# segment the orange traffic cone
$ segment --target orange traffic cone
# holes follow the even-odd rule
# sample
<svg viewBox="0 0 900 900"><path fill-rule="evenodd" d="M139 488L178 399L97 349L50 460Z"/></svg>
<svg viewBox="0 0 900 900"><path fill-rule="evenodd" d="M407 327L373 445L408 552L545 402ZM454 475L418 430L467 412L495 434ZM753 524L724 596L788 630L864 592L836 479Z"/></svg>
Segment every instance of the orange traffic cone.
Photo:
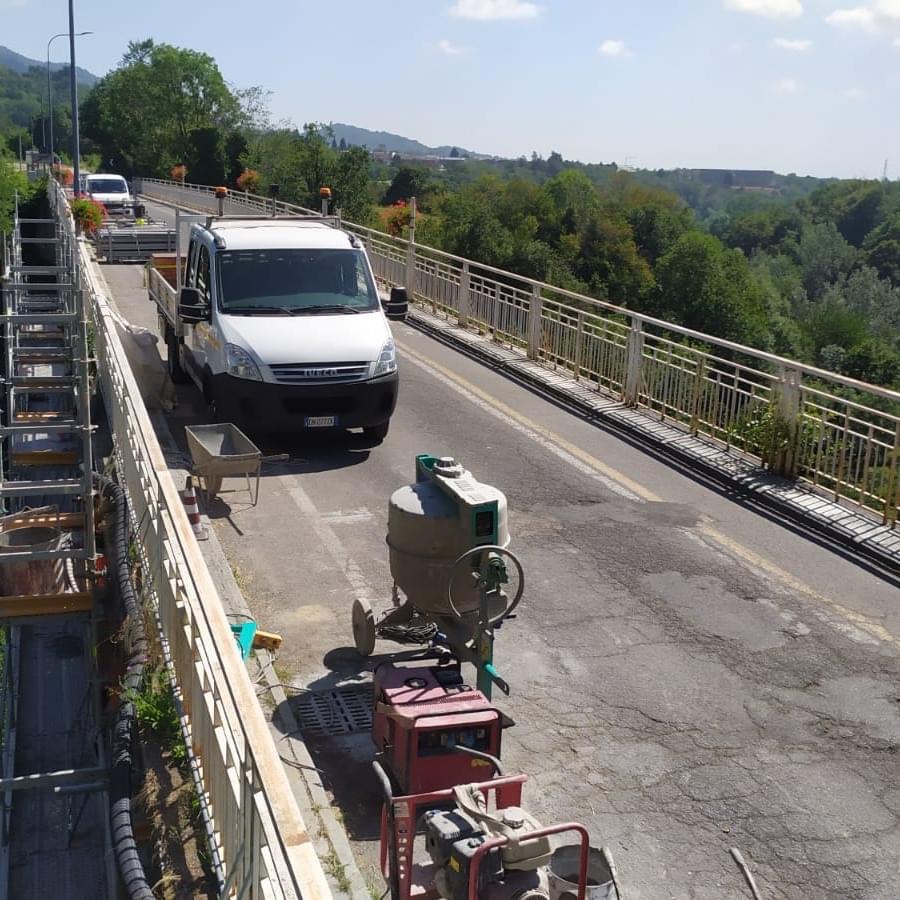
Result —
<svg viewBox="0 0 900 900"><path fill-rule="evenodd" d="M197 496L192 475L188 475L186 479L185 487L182 497L185 508L195 536L198 541L204 540L208 540L209 536L206 528L202 523Z"/></svg>

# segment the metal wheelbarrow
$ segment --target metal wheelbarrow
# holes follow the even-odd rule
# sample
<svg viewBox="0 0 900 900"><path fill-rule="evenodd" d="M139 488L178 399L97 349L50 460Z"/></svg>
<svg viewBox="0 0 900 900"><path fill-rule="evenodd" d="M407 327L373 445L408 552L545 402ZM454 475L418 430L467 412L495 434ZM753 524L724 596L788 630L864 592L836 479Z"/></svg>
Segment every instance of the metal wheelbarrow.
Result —
<svg viewBox="0 0 900 900"><path fill-rule="evenodd" d="M263 458L260 449L239 429L233 423L216 423L205 425L186 426L185 431L192 460L194 473L200 476L207 503L221 490L223 477L245 477L253 507L258 501ZM255 488L251 482L251 476L255 476Z"/></svg>

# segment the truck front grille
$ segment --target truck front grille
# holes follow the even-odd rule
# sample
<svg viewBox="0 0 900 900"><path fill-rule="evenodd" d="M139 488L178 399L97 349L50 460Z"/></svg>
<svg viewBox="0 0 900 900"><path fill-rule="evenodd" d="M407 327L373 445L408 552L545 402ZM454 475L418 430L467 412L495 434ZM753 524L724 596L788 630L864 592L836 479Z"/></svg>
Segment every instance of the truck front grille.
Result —
<svg viewBox="0 0 900 900"><path fill-rule="evenodd" d="M343 362L344 363L298 364L275 364L270 367L276 380L280 383L294 385L330 383L345 383L365 380L368 376L370 364L366 362Z"/></svg>

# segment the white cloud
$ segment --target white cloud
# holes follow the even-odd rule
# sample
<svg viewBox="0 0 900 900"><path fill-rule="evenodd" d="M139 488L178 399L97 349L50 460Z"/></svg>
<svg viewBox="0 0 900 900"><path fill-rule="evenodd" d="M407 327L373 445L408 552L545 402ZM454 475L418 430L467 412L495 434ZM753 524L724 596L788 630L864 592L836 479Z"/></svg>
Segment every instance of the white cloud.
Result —
<svg viewBox="0 0 900 900"><path fill-rule="evenodd" d="M795 39L775 38L773 41L773 46L782 49L795 52L806 52L812 45L812 41L807 39Z"/></svg>
<svg viewBox="0 0 900 900"><path fill-rule="evenodd" d="M0 0L0 9L9 8L20 8L25 6L28 0Z"/></svg>
<svg viewBox="0 0 900 900"><path fill-rule="evenodd" d="M900 22L900 0L876 0L874 7L876 15L881 18L887 19L893 22Z"/></svg>
<svg viewBox="0 0 900 900"><path fill-rule="evenodd" d="M540 7L534 3L521 0L457 0L449 14L463 18L477 20L522 19L534 18L540 13Z"/></svg>
<svg viewBox="0 0 900 900"><path fill-rule="evenodd" d="M876 26L876 15L869 7L854 7L835 10L827 16L825 20L827 24L838 27L858 28L868 31L874 30Z"/></svg>
<svg viewBox="0 0 900 900"><path fill-rule="evenodd" d="M899 49L900 49L900 36L893 41L893 45Z"/></svg>
<svg viewBox="0 0 900 900"><path fill-rule="evenodd" d="M794 18L803 14L803 7L800 0L724 0L726 8L770 18Z"/></svg>
<svg viewBox="0 0 900 900"><path fill-rule="evenodd" d="M800 86L797 81L791 78L784 78L774 85L775 92L784 95L793 94L799 92Z"/></svg>
<svg viewBox="0 0 900 900"><path fill-rule="evenodd" d="M624 41L607 39L602 42L598 48L598 53L610 57L630 57L634 55L632 51L628 49Z"/></svg>
<svg viewBox="0 0 900 900"><path fill-rule="evenodd" d="M447 56L457 56L462 55L468 52L466 48L454 45L449 40L443 39L438 42L438 49Z"/></svg>
<svg viewBox="0 0 900 900"><path fill-rule="evenodd" d="M852 87L854 88L848 88L841 91L841 96L846 99L851 100L861 100L866 98L867 96L866 92L858 88Z"/></svg>

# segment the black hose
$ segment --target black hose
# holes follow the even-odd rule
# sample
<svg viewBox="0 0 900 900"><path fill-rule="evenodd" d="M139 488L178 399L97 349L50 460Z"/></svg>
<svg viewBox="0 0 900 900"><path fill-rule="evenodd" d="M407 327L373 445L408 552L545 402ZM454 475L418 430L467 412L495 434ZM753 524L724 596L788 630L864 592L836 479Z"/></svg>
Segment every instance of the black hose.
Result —
<svg viewBox="0 0 900 900"><path fill-rule="evenodd" d="M110 584L114 586L124 607L125 619L131 629L130 651L123 680L122 698L113 730L110 781L110 820L113 848L121 878L131 900L155 900L139 854L133 828L131 804L134 730L136 717L133 695L140 689L149 646L144 629L141 611L133 586L128 555L129 527L127 500L124 490L112 480L95 472L95 480L103 496L112 506L111 514L104 516L106 548Z"/></svg>

